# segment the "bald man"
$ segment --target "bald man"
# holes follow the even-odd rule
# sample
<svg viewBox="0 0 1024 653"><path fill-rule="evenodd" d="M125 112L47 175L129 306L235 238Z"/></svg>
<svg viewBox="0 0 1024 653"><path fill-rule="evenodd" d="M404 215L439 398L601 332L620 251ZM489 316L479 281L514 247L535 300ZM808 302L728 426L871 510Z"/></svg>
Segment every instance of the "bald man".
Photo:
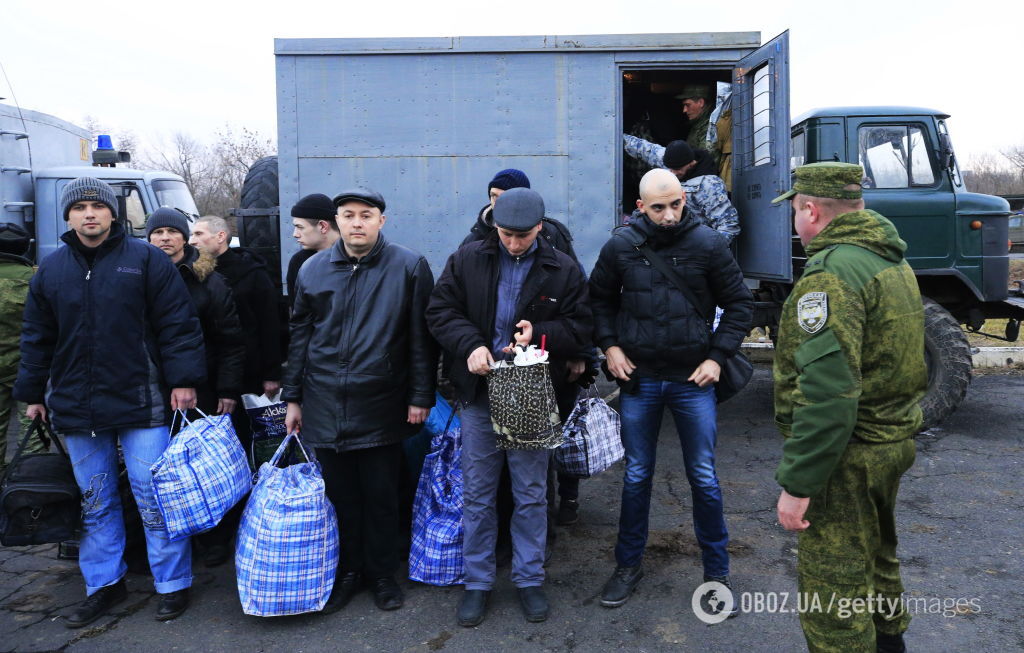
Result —
<svg viewBox="0 0 1024 653"><path fill-rule="evenodd" d="M595 342L606 354L608 370L621 386L621 433L626 459L618 537L615 551L616 569L602 590L601 605L615 608L625 603L644 575L642 560L648 533L648 520L657 441L664 407L671 409L684 455L685 471L692 491L693 527L702 552L704 582L717 581L729 587L728 535L714 460L716 437L716 401L714 388L725 360L736 354L751 325L753 302L725 238L685 210L685 196L677 178L666 169L649 171L640 182L639 212L628 226L618 228L602 249L589 281L595 326ZM702 315L713 316L716 304L725 310L714 333ZM674 278L667 278L650 262L658 257L666 263ZM686 296L691 295L701 304L698 311ZM685 294L678 284L686 284L690 292Z"/></svg>

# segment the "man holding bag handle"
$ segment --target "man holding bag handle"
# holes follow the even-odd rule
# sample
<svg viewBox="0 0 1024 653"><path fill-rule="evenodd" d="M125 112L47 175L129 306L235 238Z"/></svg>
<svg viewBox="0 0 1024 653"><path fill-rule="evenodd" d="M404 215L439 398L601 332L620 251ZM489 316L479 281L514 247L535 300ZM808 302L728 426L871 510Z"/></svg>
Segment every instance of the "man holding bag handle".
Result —
<svg viewBox="0 0 1024 653"><path fill-rule="evenodd" d="M450 376L462 403L462 460L464 479L464 525L465 591L457 612L457 623L468 628L483 622L489 594L494 582L497 518L494 503L503 458L507 457L516 507L512 520L513 557L512 576L527 621L545 621L549 606L542 587L547 519L546 485L550 453L547 449L503 451L497 448L484 378L509 343L540 345L543 336L550 351L550 375L563 419L575 401L576 387L569 382L569 360L587 357L592 326L585 277L574 260L539 238L545 206L539 193L527 188L511 188L496 199L493 213L496 229L482 240L464 245L450 257L431 298L426 316L431 331L454 361Z"/></svg>
<svg viewBox="0 0 1024 653"><path fill-rule="evenodd" d="M117 201L112 187L97 179L82 177L65 185L60 203L70 228L61 238L65 245L43 260L31 284L25 309L20 368L13 395L28 404L27 417L49 419L64 437L82 495L83 531L79 559L88 597L65 622L73 629L91 623L126 598L124 553L125 535L118 489L118 441L122 447L129 480L144 524L150 566L160 599L156 619L171 620L186 611L191 580L191 545L188 539L171 542L153 496L150 468L168 445L171 410L194 408L197 388L206 381L205 351L199 321L182 278L163 251L128 236L117 218Z"/></svg>

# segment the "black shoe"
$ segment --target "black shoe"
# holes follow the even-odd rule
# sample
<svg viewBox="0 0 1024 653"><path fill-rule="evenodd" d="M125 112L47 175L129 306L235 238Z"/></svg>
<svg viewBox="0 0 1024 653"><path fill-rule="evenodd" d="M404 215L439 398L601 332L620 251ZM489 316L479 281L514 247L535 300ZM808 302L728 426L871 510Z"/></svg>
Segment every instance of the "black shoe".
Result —
<svg viewBox="0 0 1024 653"><path fill-rule="evenodd" d="M876 631L876 649L877 653L905 653L907 651L902 634L898 634L894 635L882 633Z"/></svg>
<svg viewBox="0 0 1024 653"><path fill-rule="evenodd" d="M556 524L560 526L567 526L575 524L579 519L579 505L578 501L569 499L563 499L560 502L556 520Z"/></svg>
<svg viewBox="0 0 1024 653"><path fill-rule="evenodd" d="M123 578L116 583L102 588L88 597L84 602L80 604L70 616L66 618L66 627L71 628L79 628L89 624L107 613L109 609L126 599L127 593L125 582Z"/></svg>
<svg viewBox="0 0 1024 653"><path fill-rule="evenodd" d="M457 621L460 626L467 627L474 627L482 623L485 617L487 604L490 592L487 590L465 590L459 605L457 612Z"/></svg>
<svg viewBox="0 0 1024 653"><path fill-rule="evenodd" d="M627 601L645 574L641 565L630 567L617 566L609 580L605 584L601 596L600 604L605 607L619 607Z"/></svg>
<svg viewBox="0 0 1024 653"><path fill-rule="evenodd" d="M339 572L335 580L330 597L321 612L325 614L333 613L345 607L351 600L362 588L362 578L360 572Z"/></svg>
<svg viewBox="0 0 1024 653"><path fill-rule="evenodd" d="M542 587L537 586L524 587L517 589L521 606L525 617L528 622L535 623L542 622L546 620L548 616L549 608L548 600Z"/></svg>
<svg viewBox="0 0 1024 653"><path fill-rule="evenodd" d="M727 587L733 595L733 605L729 612L728 618L733 618L739 615L739 595L734 591L728 576L715 576L705 575L702 582L717 582Z"/></svg>
<svg viewBox="0 0 1024 653"><path fill-rule="evenodd" d="M378 609L388 611L398 609L402 607L404 598L403 593L393 577L388 576L375 579L373 589L373 596L375 605Z"/></svg>
<svg viewBox="0 0 1024 653"><path fill-rule="evenodd" d="M230 550L228 546L221 544L215 544L208 547L203 554L203 563L205 567L210 568L217 567L225 563L228 559L230 554Z"/></svg>
<svg viewBox="0 0 1024 653"><path fill-rule="evenodd" d="M164 594L159 594L160 600L155 618L160 621L167 621L181 616L186 610L189 604L189 588L176 591Z"/></svg>

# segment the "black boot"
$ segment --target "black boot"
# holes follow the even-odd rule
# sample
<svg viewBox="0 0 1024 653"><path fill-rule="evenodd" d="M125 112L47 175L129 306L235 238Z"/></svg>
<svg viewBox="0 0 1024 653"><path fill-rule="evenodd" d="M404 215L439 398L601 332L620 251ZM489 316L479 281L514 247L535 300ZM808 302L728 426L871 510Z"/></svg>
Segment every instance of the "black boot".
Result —
<svg viewBox="0 0 1024 653"><path fill-rule="evenodd" d="M644 574L642 565L630 567L618 566L604 586L601 596L600 604L605 607L618 607L624 604L638 585Z"/></svg>
<svg viewBox="0 0 1024 653"><path fill-rule="evenodd" d="M360 572L339 572L337 576L330 596L321 613L328 614L336 612L344 607L350 602L353 597L362 587L362 578Z"/></svg>
<svg viewBox="0 0 1024 653"><path fill-rule="evenodd" d="M487 603L490 591L485 590L465 590L464 592L457 611L457 621L460 626L469 627L473 627L479 625L484 619L486 612Z"/></svg>
<svg viewBox="0 0 1024 653"><path fill-rule="evenodd" d="M71 628L79 628L89 624L107 613L109 609L126 599L127 595L125 582L123 578L116 583L102 588L91 595L82 603L74 611L66 620L66 627Z"/></svg>
<svg viewBox="0 0 1024 653"><path fill-rule="evenodd" d="M189 588L163 594L159 594L160 600L155 619L161 621L167 621L181 616L186 610L189 604Z"/></svg>
<svg viewBox="0 0 1024 653"><path fill-rule="evenodd" d="M373 587L374 602L377 608L381 610L389 611L398 609L402 607L404 600L403 592L392 576L376 578Z"/></svg>
<svg viewBox="0 0 1024 653"><path fill-rule="evenodd" d="M549 610L549 604L545 593L542 587L538 586L530 586L517 589L522 610L527 621L533 623L543 622L547 619Z"/></svg>

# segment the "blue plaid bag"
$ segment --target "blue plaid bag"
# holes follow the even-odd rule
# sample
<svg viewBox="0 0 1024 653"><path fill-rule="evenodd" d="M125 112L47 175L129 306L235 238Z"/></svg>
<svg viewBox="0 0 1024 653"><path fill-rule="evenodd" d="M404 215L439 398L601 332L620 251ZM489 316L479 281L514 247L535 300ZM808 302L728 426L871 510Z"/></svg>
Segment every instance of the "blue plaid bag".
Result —
<svg viewBox="0 0 1024 653"><path fill-rule="evenodd" d="M462 583L464 578L463 549L463 480L461 466L461 431L455 411L439 397L431 416L448 411L446 427L433 437L430 451L425 458L413 506L413 524L409 560L409 579L432 585L444 586Z"/></svg>
<svg viewBox="0 0 1024 653"><path fill-rule="evenodd" d="M598 395L595 383L587 390L580 390L577 403L565 422L564 429L565 441L555 452L555 463L560 473L577 478L588 478L603 471L623 458L625 454L620 433L620 416Z"/></svg>
<svg viewBox="0 0 1024 653"><path fill-rule="evenodd" d="M338 524L334 507L326 497L319 463L311 459L294 432L283 440L271 460L260 467L258 480L243 513L237 539L235 560L237 589L244 614L264 617L291 615L322 610L333 588L339 556ZM293 439L307 462L278 467Z"/></svg>
<svg viewBox="0 0 1024 653"><path fill-rule="evenodd" d="M203 417L190 422L183 411L177 411L171 425L172 433L175 421L179 416L185 425L170 441L162 456L151 466L152 484L156 503L164 519L169 540L176 541L215 527L229 510L249 492L252 484L251 472L245 452L235 432L229 415L208 415L197 410Z"/></svg>

